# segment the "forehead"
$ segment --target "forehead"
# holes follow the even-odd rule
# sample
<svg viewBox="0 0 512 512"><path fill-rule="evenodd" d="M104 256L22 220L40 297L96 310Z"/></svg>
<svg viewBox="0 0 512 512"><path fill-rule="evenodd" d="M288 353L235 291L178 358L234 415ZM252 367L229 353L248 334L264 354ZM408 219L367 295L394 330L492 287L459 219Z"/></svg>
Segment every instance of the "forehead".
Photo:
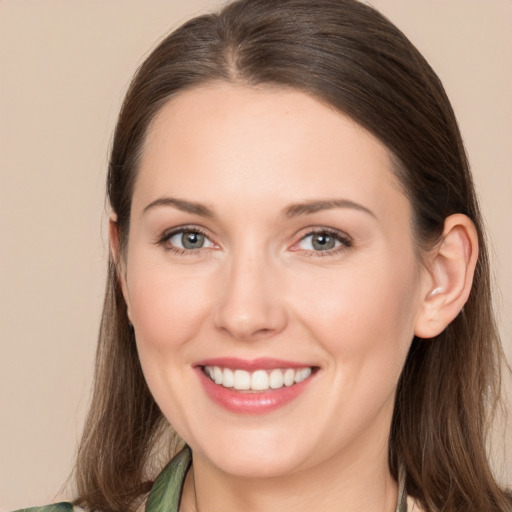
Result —
<svg viewBox="0 0 512 512"><path fill-rule="evenodd" d="M379 140L345 115L305 93L296 90L273 87L252 87L218 83L201 86L181 93L162 107L149 126L140 162L139 175L135 189L134 202L142 198L146 201L166 194L192 196L201 195L201 200L214 203L219 196L261 202L264 198L288 201L331 196L345 196L354 201L371 202L376 209L387 209L391 200L403 199L388 150Z"/></svg>

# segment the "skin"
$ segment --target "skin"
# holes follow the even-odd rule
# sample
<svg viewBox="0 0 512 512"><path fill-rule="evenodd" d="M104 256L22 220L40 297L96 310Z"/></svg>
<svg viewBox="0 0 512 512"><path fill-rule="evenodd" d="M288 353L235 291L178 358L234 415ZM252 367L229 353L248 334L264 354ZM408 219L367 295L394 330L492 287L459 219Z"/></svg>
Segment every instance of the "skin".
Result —
<svg viewBox="0 0 512 512"><path fill-rule="evenodd" d="M149 127L133 196L128 245L121 263L121 282L135 332L141 364L150 389L165 416L193 450L193 467L187 476L182 501L182 510L240 510L249 511L294 510L395 511L398 488L387 467L387 446L396 385L414 334L427 337L441 331L460 309L468 295L477 250L470 220L458 215L447 221L443 242L419 262L412 232L411 205L399 188L386 147L353 121L302 92L266 87L255 88L219 83L192 89L173 98L159 112ZM256 415L230 413L209 400L193 367L198 361L213 357L276 358L295 361L319 368L305 391L292 402L272 412ZM203 231L207 238L202 249L179 249L181 236L168 234L182 226ZM344 199L352 203L287 217L283 213L291 204ZM202 204L213 212L212 217L185 211L171 204L147 205L167 197ZM335 248L321 252L312 245L311 230L340 233ZM111 242L116 258L118 243L114 216L111 225Z"/></svg>

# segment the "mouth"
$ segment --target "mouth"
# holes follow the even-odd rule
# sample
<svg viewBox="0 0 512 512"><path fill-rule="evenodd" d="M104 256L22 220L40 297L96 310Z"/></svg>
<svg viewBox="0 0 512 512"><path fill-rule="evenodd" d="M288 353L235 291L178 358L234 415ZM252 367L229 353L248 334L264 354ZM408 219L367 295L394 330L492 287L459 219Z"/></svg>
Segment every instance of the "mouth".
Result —
<svg viewBox="0 0 512 512"><path fill-rule="evenodd" d="M218 385L238 391L255 392L262 392L272 390L278 390L284 387L291 387L309 378L318 368L314 367L289 368L257 369L253 371L249 371L242 369L232 368L210 365L206 365L201 367L204 374L213 382Z"/></svg>
<svg viewBox="0 0 512 512"><path fill-rule="evenodd" d="M253 415L270 412L296 401L316 379L320 369L318 366L311 366L278 360L264 358L251 361L229 358L218 359L205 361L195 365L195 369L208 398L215 404L232 413Z"/></svg>

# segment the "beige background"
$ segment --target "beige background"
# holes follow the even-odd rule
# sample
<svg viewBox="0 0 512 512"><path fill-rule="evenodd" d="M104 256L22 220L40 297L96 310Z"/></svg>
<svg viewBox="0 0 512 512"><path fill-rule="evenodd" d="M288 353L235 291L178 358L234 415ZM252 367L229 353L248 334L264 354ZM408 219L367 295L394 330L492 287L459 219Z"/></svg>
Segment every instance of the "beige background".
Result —
<svg viewBox="0 0 512 512"><path fill-rule="evenodd" d="M0 511L53 501L70 470L88 398L102 296L107 249L105 240L104 181L108 147L117 112L131 75L146 53L167 30L202 9L220 4L212 0L158 1L0 0ZM512 125L512 0L374 0L374 4L400 26L426 56L441 77L451 97L462 128L496 252L496 275L502 289L500 326L509 360L512 356L512 227L512 176L511 167ZM494 439L500 468L504 444L503 435ZM502 478L512 484L512 458L510 454ZM511 452L512 431L510 426L505 436Z"/></svg>

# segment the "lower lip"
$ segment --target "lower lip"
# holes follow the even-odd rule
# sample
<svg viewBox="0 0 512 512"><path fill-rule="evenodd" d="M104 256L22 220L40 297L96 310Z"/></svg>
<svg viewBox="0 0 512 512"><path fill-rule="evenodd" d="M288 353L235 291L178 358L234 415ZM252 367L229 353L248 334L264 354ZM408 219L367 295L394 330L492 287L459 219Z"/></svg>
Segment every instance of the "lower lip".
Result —
<svg viewBox="0 0 512 512"><path fill-rule="evenodd" d="M243 414L261 414L273 411L290 403L304 391L316 374L316 372L306 379L289 387L285 386L276 390L256 392L239 391L216 384L208 377L204 373L201 367L196 368L201 382L207 394L211 400L225 409L231 412Z"/></svg>

